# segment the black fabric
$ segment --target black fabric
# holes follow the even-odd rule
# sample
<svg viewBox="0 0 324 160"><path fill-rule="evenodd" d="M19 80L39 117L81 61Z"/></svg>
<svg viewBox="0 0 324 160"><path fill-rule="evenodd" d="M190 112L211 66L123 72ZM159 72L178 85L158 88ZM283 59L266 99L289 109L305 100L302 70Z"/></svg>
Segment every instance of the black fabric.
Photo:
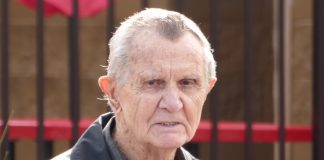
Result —
<svg viewBox="0 0 324 160"><path fill-rule="evenodd" d="M71 160L114 160L118 159L122 160L123 159L120 154L118 150L114 144L110 135L110 126L113 121L113 118L114 114L112 113L108 113L99 117L85 132L76 144L72 149L71 156ZM103 128L108 128L108 135L110 136L105 136ZM105 138L110 137L109 140ZM105 143L108 142L110 143Z"/></svg>
<svg viewBox="0 0 324 160"><path fill-rule="evenodd" d="M71 150L71 152L67 152L52 159L54 160L59 159L70 160L68 159L75 160L125 160L115 144L112 138L112 130L115 126L115 121L113 113L107 113L102 115L92 124L90 126L81 137ZM190 153L181 147L177 150L175 160L197 160Z"/></svg>

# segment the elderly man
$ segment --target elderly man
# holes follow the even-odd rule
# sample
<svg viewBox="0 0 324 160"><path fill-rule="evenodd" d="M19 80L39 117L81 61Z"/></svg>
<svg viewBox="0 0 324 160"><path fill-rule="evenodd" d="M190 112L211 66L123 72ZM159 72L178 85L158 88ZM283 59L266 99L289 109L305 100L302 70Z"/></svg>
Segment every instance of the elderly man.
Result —
<svg viewBox="0 0 324 160"><path fill-rule="evenodd" d="M72 149L53 159L96 160L120 160L124 159L135 160L168 160L179 159L191 160L195 158L181 146L191 140L199 124L203 105L208 94L216 82L215 63L209 43L199 28L194 22L183 15L176 12L159 9L147 9L132 16L123 22L109 42L110 49L109 62L106 75L99 78L99 85L107 100L113 112L102 115L89 127Z"/></svg>

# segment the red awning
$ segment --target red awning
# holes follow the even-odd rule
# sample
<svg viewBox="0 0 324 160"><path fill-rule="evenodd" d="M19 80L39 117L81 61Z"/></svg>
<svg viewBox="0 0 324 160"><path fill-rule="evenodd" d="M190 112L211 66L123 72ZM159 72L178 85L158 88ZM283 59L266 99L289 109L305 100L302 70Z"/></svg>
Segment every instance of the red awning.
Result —
<svg viewBox="0 0 324 160"><path fill-rule="evenodd" d="M72 0L44 0L44 10L45 16L51 16L57 14L61 14L65 16L71 16L72 14ZM93 16L106 9L109 5L108 0L78 0L79 2L79 17L82 18L86 17ZM37 5L37 0L16 0L20 3L26 6L35 10Z"/></svg>

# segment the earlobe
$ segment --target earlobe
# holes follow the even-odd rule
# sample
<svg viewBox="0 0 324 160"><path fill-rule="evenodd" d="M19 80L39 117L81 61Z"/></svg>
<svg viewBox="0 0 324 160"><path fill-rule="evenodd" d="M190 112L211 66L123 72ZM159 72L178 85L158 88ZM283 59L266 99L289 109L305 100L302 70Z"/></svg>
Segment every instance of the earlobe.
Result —
<svg viewBox="0 0 324 160"><path fill-rule="evenodd" d="M210 92L216 83L217 79L216 77L212 77L209 82L208 90L208 94Z"/></svg>

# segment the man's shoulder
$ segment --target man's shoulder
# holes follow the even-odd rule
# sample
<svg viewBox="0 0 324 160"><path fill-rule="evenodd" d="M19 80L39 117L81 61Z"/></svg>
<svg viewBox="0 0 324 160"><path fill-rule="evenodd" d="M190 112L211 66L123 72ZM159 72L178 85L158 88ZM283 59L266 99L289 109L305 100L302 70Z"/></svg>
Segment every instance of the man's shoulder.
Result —
<svg viewBox="0 0 324 160"><path fill-rule="evenodd" d="M91 124L78 140L76 144L70 149L64 152L53 158L51 159L54 160L66 160L75 159L76 155L78 157L85 157L93 155L93 157L97 157L99 156L103 157L107 157L106 153L107 155L105 140L103 133L103 128L107 125L108 121L114 116L114 114L110 112L101 115ZM99 153L101 154L96 154Z"/></svg>

